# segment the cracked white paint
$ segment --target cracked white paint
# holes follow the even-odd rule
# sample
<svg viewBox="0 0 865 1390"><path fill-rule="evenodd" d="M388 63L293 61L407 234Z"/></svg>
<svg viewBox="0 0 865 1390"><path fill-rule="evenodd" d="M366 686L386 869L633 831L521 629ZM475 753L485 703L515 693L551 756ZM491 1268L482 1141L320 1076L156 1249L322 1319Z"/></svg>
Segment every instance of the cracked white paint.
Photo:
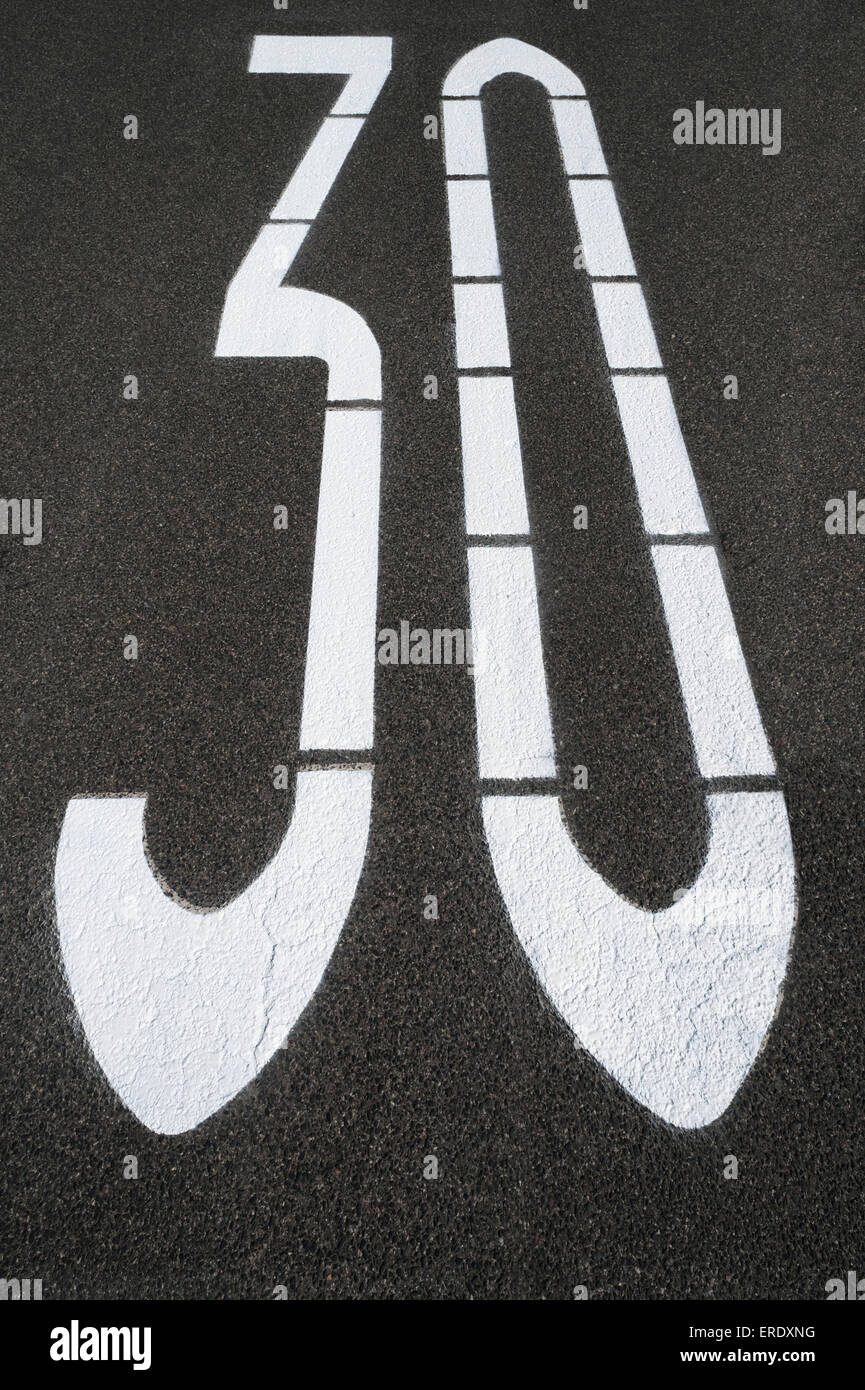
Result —
<svg viewBox="0 0 865 1390"><path fill-rule="evenodd" d="M365 856L371 813L371 770L327 766L298 773L293 819L276 854L255 881L230 903L211 913L174 902L151 870L144 841L145 797L74 797L67 806L54 871L59 939L71 992L92 1051L117 1095L144 1124L159 1133L176 1134L200 1124L248 1084L272 1056L315 993L351 908ZM321 294L281 284L310 227L306 221L265 224L228 287L215 350L217 356L319 357L328 367L328 401L344 403L326 410L300 742L303 749L327 753L361 751L366 763L372 746L381 428L380 408L350 408L350 402L381 402L379 346L362 317L348 305ZM255 40L250 65L254 72L347 73L349 81L274 210L274 217L314 217L364 124L353 116L368 112L390 69L390 39L264 37Z"/></svg>
<svg viewBox="0 0 865 1390"><path fill-rule="evenodd" d="M726 1109L753 1063L776 1012L796 911L793 853L782 792L744 789L708 795L710 838L706 863L694 884L665 912L647 913L617 894L583 858L563 822L560 801L551 789L549 795L486 795L482 813L495 870L514 929L548 997L580 1041L638 1100L666 1120L683 1127L706 1125ZM495 275L498 260L480 94L485 83L509 71L534 77L547 88L642 515L648 534L669 540L651 547L659 591L700 772L706 777L772 776L775 771L712 541L616 200L583 86L558 60L516 40L501 39L482 45L459 61L444 82L443 106L454 276ZM459 378L472 624L484 628L487 658L475 681L480 777L513 782L556 777L532 559L526 544L482 546L479 539L523 535L529 526L511 378L477 375ZM475 284L454 282L459 371L509 368L507 327L500 282ZM478 247L472 252L466 215L452 210L467 203L454 176L474 174L472 201L483 210Z"/></svg>
<svg viewBox="0 0 865 1390"><path fill-rule="evenodd" d="M372 772L345 768L299 772L293 820L276 854L255 881L234 901L214 912L198 912L171 900L155 877L142 847L146 798L84 797L69 801L59 843L55 875L55 893L65 968L75 1004L95 1058L124 1104L152 1131L174 1135L198 1125L246 1086L270 1059L312 998L335 947L353 899L364 859L370 817ZM139 911L130 918L124 897L133 896Z"/></svg>
<svg viewBox="0 0 865 1390"><path fill-rule="evenodd" d="M684 1128L706 1125L726 1109L751 1066L773 1017L786 966L795 896L792 846L781 792L743 792L709 795L710 839L706 863L691 890L665 911L652 913L639 909L616 893L583 858L563 822L560 802L556 796L488 796L483 799L483 818L498 880L517 934L549 999L587 1050L636 1098L662 1118Z"/></svg>

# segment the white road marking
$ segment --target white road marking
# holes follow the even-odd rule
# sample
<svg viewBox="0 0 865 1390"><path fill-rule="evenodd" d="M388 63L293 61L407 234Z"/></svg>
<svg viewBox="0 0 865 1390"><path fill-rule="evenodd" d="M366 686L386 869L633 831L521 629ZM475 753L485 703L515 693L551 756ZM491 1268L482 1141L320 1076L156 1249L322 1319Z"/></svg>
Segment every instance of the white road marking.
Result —
<svg viewBox="0 0 865 1390"><path fill-rule="evenodd" d="M256 880L230 904L210 914L177 905L157 883L144 855L144 798L73 797L67 807L56 860L55 889L59 938L72 994L93 1052L111 1085L144 1124L161 1133L179 1133L204 1121L259 1073L311 1000L350 911L363 863L370 821L372 772L328 767L298 772L293 820L277 853ZM305 751L372 749L381 428L380 409L326 409L300 744ZM328 401L380 401L380 351L361 314L329 296L281 284L309 229L303 222L281 222L263 226L228 287L214 355L319 357L328 365ZM390 39L265 37L254 41L251 70L350 74L332 113L368 111L390 70ZM350 118L325 124L277 204L274 216L308 216L320 207L363 123Z"/></svg>
<svg viewBox="0 0 865 1390"><path fill-rule="evenodd" d="M488 176L486 146L484 137L482 108L480 100L445 100L442 105L443 117L442 124L446 173L450 176Z"/></svg>
<svg viewBox="0 0 865 1390"><path fill-rule="evenodd" d="M662 364L641 286L636 283L615 283L595 281L592 287L603 342L610 369L633 369L660 368Z"/></svg>
<svg viewBox="0 0 865 1390"><path fill-rule="evenodd" d="M632 276L636 273L612 184L608 179L571 179L569 185L581 243L585 255L586 267L591 276Z"/></svg>
<svg viewBox="0 0 865 1390"><path fill-rule="evenodd" d="M510 359L506 319L501 285L494 283L467 284L459 282L454 288L457 365L462 370L484 368L510 368Z"/></svg>
<svg viewBox="0 0 865 1390"><path fill-rule="evenodd" d="M582 1044L636 1099L667 1122L686 1128L705 1126L726 1110L746 1076L773 1020L785 972L795 905L793 854L783 796L779 791L709 794L710 840L706 864L689 892L665 911L649 914L625 900L584 860L563 821L560 801L554 796L488 796L483 798L483 817L497 878L517 935L547 996Z"/></svg>
<svg viewBox="0 0 865 1390"><path fill-rule="evenodd" d="M271 220L314 220L337 177L364 124L364 117L328 117L323 123L271 213Z"/></svg>
<svg viewBox="0 0 865 1390"><path fill-rule="evenodd" d="M501 275L489 182L485 179L469 180L449 180L447 186L450 231L454 274L465 277L493 277Z"/></svg>
<svg viewBox="0 0 865 1390"><path fill-rule="evenodd" d="M518 427L512 379L508 377L464 377L459 378L459 392L466 523L467 534L479 536L527 534L529 529Z"/></svg>
<svg viewBox="0 0 865 1390"><path fill-rule="evenodd" d="M511 38L502 37L483 44L470 51L453 66L446 78L443 89L443 97L477 96L487 82L505 73L518 73L535 79L544 85L550 95L560 97L585 96L584 88L573 72L557 59L533 46Z"/></svg>
<svg viewBox="0 0 865 1390"><path fill-rule="evenodd" d="M711 836L707 863L694 885L667 912L647 914L622 898L585 862L564 824L558 796L485 796L484 820L494 866L514 928L550 1000L581 1041L637 1099L668 1121L686 1127L708 1124L727 1107L754 1061L777 1007L795 915L795 869L782 793L748 792L708 796ZM496 40L463 57L444 81L445 122L458 97L477 97L485 83L508 71L534 76L548 91L645 527L651 535L706 535L706 544L654 545L652 555L699 767L703 777L772 775L775 770L743 658L717 557L665 377L619 374L663 367L641 287L635 279L599 280L599 276L635 277L635 267L582 84L556 60L513 40ZM492 779L554 778L555 763L531 552L527 546L471 547L468 552L472 625L484 634L485 663L475 674L480 776ZM512 380L460 378L467 533L519 535L525 498ZM501 285L455 286L458 368L510 366ZM447 159L446 173L486 173L487 161L480 105L472 99ZM452 244L454 277L466 261L463 227ZM483 237L486 264L492 263L488 226Z"/></svg>
<svg viewBox="0 0 865 1390"><path fill-rule="evenodd" d="M372 750L379 517L379 484L381 449L381 411L327 409L326 413L300 740L301 749Z"/></svg>
<svg viewBox="0 0 865 1390"><path fill-rule="evenodd" d="M379 400L381 396L380 351L363 318L347 304L317 292L280 284L308 228L298 223L264 224L228 288L215 351L217 357L320 357L328 363L328 400Z"/></svg>
<svg viewBox="0 0 865 1390"><path fill-rule="evenodd" d="M736 631L718 559L712 545L652 545L652 554L682 691L701 774L708 778L775 774L775 764L767 742Z"/></svg>
<svg viewBox="0 0 865 1390"><path fill-rule="evenodd" d="M318 984L352 903L363 861L371 811L371 772L343 768L299 772L293 823L269 866L234 902L210 914L179 906L159 887L144 855L144 797L74 797L67 806L55 868L58 929L70 986L88 1037L110 1083L146 1125L175 1134L203 1121L256 1075L300 1015ZM556 796L485 797L484 819L495 869L517 933L549 997L581 1040L639 1100L676 1125L705 1125L725 1108L752 1064L776 1008L795 912L794 859L782 794L750 791L708 796L712 830L707 864L691 889L665 913L647 914L623 900L585 861L568 835ZM371 744L375 650L362 631L374 633L381 412L327 411L301 740L304 749ZM472 622L486 650L475 672L480 776L493 779L555 778L555 762L531 548L472 545L468 552ZM773 768L713 546L655 545L652 554L699 764L704 776L768 774ZM228 289L216 350L218 356L320 356L329 366L329 401L379 401L381 396L380 353L361 315L330 297L281 284L309 227L288 221L263 227ZM368 112L390 69L391 40L265 36L253 43L251 71L342 72L349 77L330 114L350 119L343 133L327 130L274 209L294 215L321 204L360 127L349 118ZM446 157L465 172L487 169L478 97L484 84L506 71L522 72L547 86L568 175L597 174L603 161L581 83L560 61L520 41L499 38L464 56L445 81L445 98L469 98ZM571 186L576 215L582 219L601 334L612 371L662 367L640 285L597 281L598 266L631 264L615 201L601 179L597 188ZM668 535L697 515L698 493L672 507L654 469L691 470L662 389L621 388L614 379L644 516L657 513ZM477 444L478 419L494 398L465 378L459 389L474 475L466 481L467 521L527 526L524 491L515 484L519 445L509 377L498 449ZM454 286L458 369L509 369L510 359L501 283ZM454 196L457 259L469 259L463 209L484 199L481 263L491 265L494 232L483 193ZM507 479L497 508L483 510L482 493L495 468ZM349 644L328 670L329 643ZM657 418L636 419L641 404Z"/></svg>
<svg viewBox="0 0 865 1390"><path fill-rule="evenodd" d="M650 535L695 534L708 531L708 526L679 424L667 379L659 375L615 375L612 380L638 495L644 527Z"/></svg>
<svg viewBox="0 0 865 1390"><path fill-rule="evenodd" d="M72 996L93 1053L114 1091L143 1124L160 1134L178 1134L199 1124L245 1087L267 1063L304 1010L318 986L350 909L363 863L370 819L372 772L346 769L299 772L293 820L276 854L255 881L233 903L204 914L172 902L154 876L144 850L145 797L75 797L68 804L59 842L55 875L55 895L63 958ZM138 912L131 916L127 901L137 904Z"/></svg>
<svg viewBox="0 0 865 1390"><path fill-rule="evenodd" d="M336 116L368 114L384 85L392 67L392 41L391 37L263 35L254 38L248 71L255 73L309 74L318 75L347 74L348 79L330 113Z"/></svg>
<svg viewBox="0 0 865 1390"><path fill-rule="evenodd" d="M485 660L474 674L480 777L485 778L554 778L555 759L546 688L532 555L529 547L468 547L472 631L483 634Z"/></svg>
<svg viewBox="0 0 865 1390"><path fill-rule="evenodd" d="M608 172L588 100L551 100L551 107L566 174L570 176L606 176Z"/></svg>

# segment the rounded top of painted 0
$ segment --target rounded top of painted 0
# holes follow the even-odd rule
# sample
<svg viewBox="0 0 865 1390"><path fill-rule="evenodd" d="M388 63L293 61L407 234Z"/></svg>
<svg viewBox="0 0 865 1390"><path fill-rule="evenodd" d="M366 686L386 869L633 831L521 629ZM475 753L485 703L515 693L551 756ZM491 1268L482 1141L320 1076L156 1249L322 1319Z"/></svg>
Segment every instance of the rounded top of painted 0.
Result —
<svg viewBox="0 0 865 1390"><path fill-rule="evenodd" d="M564 63L535 47L515 39L499 38L476 47L456 63L447 76L443 89L443 97L477 97L486 83L499 75L510 74L521 74L541 82L551 97L582 97L586 95L582 83Z"/></svg>

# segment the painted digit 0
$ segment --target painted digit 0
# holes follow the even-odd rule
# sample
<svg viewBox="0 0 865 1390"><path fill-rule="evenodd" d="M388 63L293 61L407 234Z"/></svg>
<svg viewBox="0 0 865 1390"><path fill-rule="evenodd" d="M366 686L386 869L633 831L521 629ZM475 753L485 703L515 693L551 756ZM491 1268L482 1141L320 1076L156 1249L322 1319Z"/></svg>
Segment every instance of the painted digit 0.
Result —
<svg viewBox="0 0 865 1390"><path fill-rule="evenodd" d="M480 778L512 783L512 794L491 791L482 798L483 820L496 874L513 926L547 996L579 1040L629 1092L663 1119L685 1128L705 1125L725 1111L751 1066L777 1008L795 917L795 867L785 804L749 679L720 568L583 86L566 65L532 46L505 37L473 49L452 68L443 87L443 123L452 259L472 627L484 637L485 661L475 674ZM521 73L544 84L550 102L615 393L699 769L708 793L710 835L706 863L691 888L665 911L648 913L621 898L585 860L566 829L555 787L555 761L515 403L508 340L483 124L481 90L504 73ZM549 779L549 793L520 792L528 780Z"/></svg>
<svg viewBox="0 0 865 1390"><path fill-rule="evenodd" d="M360 315L339 300L281 284L391 69L390 38L256 37L250 60L251 72L348 73L343 90L228 288L215 351L217 356L315 356L328 365L328 390L300 738L301 751L316 751L316 767L298 771L294 818L276 854L258 878L229 905L208 913L178 905L163 892L148 861L144 827L146 797L75 797L66 806L54 878L59 934L69 985L93 1053L121 1100L153 1131L174 1134L196 1126L240 1091L265 1065L303 1011L322 977L352 904L364 859L371 809L381 418L380 354L376 340Z"/></svg>

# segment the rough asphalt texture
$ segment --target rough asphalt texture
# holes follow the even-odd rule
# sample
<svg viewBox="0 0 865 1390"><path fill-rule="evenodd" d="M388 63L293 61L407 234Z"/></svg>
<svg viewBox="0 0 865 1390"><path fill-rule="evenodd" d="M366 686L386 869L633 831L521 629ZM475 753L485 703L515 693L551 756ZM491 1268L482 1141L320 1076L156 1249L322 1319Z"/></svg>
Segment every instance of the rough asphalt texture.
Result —
<svg viewBox="0 0 865 1390"><path fill-rule="evenodd" d="M864 538L825 535L824 503L865 483L862 461L862 93L865 88L865 15L853 0L740 0L714 7L677 0L592 0L586 13L564 1L436 4L301 0L279 13L265 0L93 0L74 8L6 4L2 156L5 174L3 496L44 498L43 545L0 539L3 740L0 989L3 1117L1 1275L42 1277L47 1297L266 1298L277 1283L299 1297L569 1298L578 1282L600 1299L824 1298L825 1280L865 1266L861 1168L865 1090L862 740ZM583 1053L541 998L497 891L480 824L471 679L461 668L379 668L374 820L361 888L322 985L289 1041L252 1087L194 1132L168 1140L145 1131L111 1094L77 1027L57 952L51 877L64 804L73 793L148 793L147 840L162 873L183 897L212 906L240 892L273 853L291 816L291 793L274 791L270 771L297 749L325 376L319 362L213 360L225 287L330 105L339 79L248 75L251 36L259 32L393 34L394 70L295 267L296 282L346 300L365 316L382 346L385 407L379 625L468 626L449 252L441 146L421 136L450 65L473 45L504 33L550 49L585 82L696 474L723 545L730 598L789 809L799 875L800 915L780 1014L752 1073L724 1118L701 1132L672 1131L639 1107ZM704 808L586 279L573 269L573 220L543 94L526 80L506 78L487 92L490 155L538 574L547 669L566 809L582 847L618 890L644 906L662 906L695 876L706 846ZM675 147L671 113L696 102L783 109L783 149ZM569 791L568 768L589 766L590 791ZM123 634L139 636L139 662L122 660ZM273 531L272 506L289 506L291 530ZM125 373L139 375L141 399L122 401ZM590 507L588 534L571 526L576 502ZM139 115L140 140L120 137L125 114ZM440 921L423 920L424 894L438 895ZM741 399L723 400L722 377L737 374ZM124 1155L138 1156L139 1181L122 1179ZM423 399L426 373L439 376L440 400ZM721 1176L727 1154L739 1158L738 1181ZM421 1176L427 1154L441 1164L437 1182Z"/></svg>

